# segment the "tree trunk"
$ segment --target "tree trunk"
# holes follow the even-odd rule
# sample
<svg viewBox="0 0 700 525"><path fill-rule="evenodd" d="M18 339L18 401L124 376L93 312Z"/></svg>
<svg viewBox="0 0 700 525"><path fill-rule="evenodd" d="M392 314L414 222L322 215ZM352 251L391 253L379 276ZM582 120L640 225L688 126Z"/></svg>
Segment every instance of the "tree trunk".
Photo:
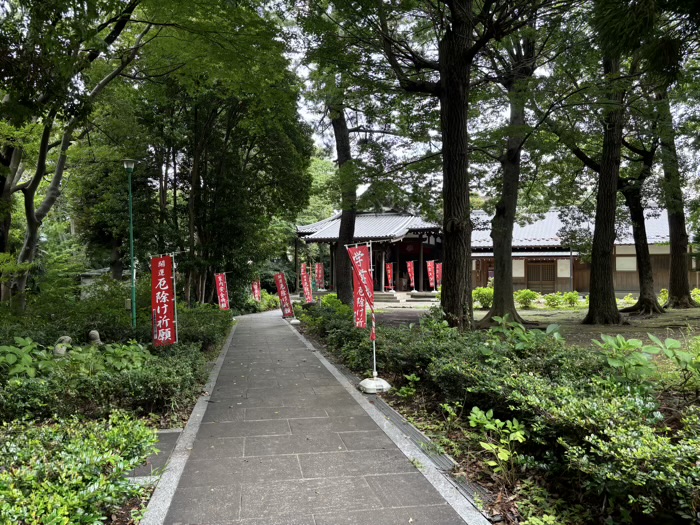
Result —
<svg viewBox="0 0 700 525"><path fill-rule="evenodd" d="M613 252L615 237L616 200L621 157L621 150L624 108L622 104L624 96L624 91L619 81L620 61L619 57L603 57L604 73L608 86L605 98L603 143L596 205L595 228L593 238L592 251L589 310L582 324L619 324L620 319L615 296L613 278Z"/></svg>
<svg viewBox="0 0 700 525"><path fill-rule="evenodd" d="M669 100L666 92L659 92L656 96L658 103L659 129L662 163L664 175L663 190L668 217L671 260L670 264L669 297L665 308L688 308L697 306L690 295L690 285L688 277L688 243L689 239L686 229L682 183L675 142L675 134Z"/></svg>
<svg viewBox="0 0 700 525"><path fill-rule="evenodd" d="M525 133L525 102L523 81L532 75L535 51L533 43L527 37L517 48L511 70L504 74L503 86L508 90L510 115L509 120L509 131L505 153L499 158L503 172L501 183L501 191L492 222L491 235L495 260L494 277L494 299L491 311L479 322L480 326L487 326L495 315L501 317L507 316L515 322L523 322L515 307L512 269L512 238L518 198L519 182L521 170L521 155Z"/></svg>
<svg viewBox="0 0 700 525"><path fill-rule="evenodd" d="M469 330L472 320L471 273L471 247L470 186L467 124L471 62L466 56L471 34L471 25L462 16L458 16L439 44L440 82L440 119L442 136L443 190L444 213L443 230L444 237L443 252L444 262L443 266L442 307L449 325Z"/></svg>
<svg viewBox="0 0 700 525"><path fill-rule="evenodd" d="M118 240L114 240L110 256L110 271L112 279L119 281L123 280L123 265L121 249L121 244Z"/></svg>
<svg viewBox="0 0 700 525"><path fill-rule="evenodd" d="M345 304L352 305L353 301L353 276L351 262L348 256L345 246L353 243L357 208L357 177L352 161L349 133L344 112L344 106L340 104L328 104L331 115L331 120L334 132L338 161L338 166L341 190L341 203L342 209L339 229L338 248L336 252L335 267L338 299Z"/></svg>
<svg viewBox="0 0 700 525"><path fill-rule="evenodd" d="M653 275L645 225L644 210L641 199L641 188L646 175L635 180L625 181L620 190L624 197L630 213L632 224L640 289L639 299L636 304L620 311L627 313L635 313L641 315L649 315L665 312L658 303L654 287ZM651 166L644 166L650 173Z"/></svg>

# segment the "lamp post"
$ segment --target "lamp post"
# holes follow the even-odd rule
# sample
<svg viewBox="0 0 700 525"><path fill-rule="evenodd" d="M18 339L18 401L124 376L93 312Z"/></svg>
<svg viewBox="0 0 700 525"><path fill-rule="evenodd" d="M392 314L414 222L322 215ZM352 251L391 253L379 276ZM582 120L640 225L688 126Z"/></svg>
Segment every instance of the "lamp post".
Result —
<svg viewBox="0 0 700 525"><path fill-rule="evenodd" d="M132 328L136 329L136 297L135 274L134 249L133 218L132 176L135 164L135 161L130 159L125 159L123 162L124 167L128 174L129 202L129 235L130 251L131 273L131 308Z"/></svg>

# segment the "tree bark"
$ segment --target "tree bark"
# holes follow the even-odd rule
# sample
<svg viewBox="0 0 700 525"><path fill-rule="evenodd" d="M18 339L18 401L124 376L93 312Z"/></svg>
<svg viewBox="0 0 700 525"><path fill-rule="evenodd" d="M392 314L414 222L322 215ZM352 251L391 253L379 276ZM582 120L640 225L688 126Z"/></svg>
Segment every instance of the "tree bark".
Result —
<svg viewBox="0 0 700 525"><path fill-rule="evenodd" d="M353 301L353 278L351 262L348 256L345 246L353 243L357 208L357 178L352 161L349 133L343 104L332 103L327 105L330 111L336 146L341 190L341 203L342 209L339 229L338 248L335 254L335 267L338 299L345 304L352 305Z"/></svg>
<svg viewBox="0 0 700 525"><path fill-rule="evenodd" d="M623 195L631 216L640 290L639 298L636 304L620 311L622 312L646 315L664 313L663 309L658 303L654 287L653 275L645 225L644 210L641 198L641 191L643 183L648 175L642 174L638 179L626 180L621 183L620 191ZM647 165L643 168L647 174L651 173L651 165Z"/></svg>
<svg viewBox="0 0 700 525"><path fill-rule="evenodd" d="M582 324L617 324L621 321L615 297L613 278L613 252L615 237L616 200L620 167L624 106L623 108L624 90L619 82L620 62L619 57L603 57L604 76L609 85L605 97L603 144L596 203L595 227L592 248L589 310Z"/></svg>
<svg viewBox="0 0 700 525"><path fill-rule="evenodd" d="M501 190L492 221L491 235L495 260L494 277L494 301L491 309L480 322L479 326L488 326L494 316L503 317L507 315L513 321L523 323L515 307L512 267L512 244L513 230L517 206L521 165L521 155L525 138L525 87L522 82L533 75L534 69L535 51L533 42L528 38L524 38L521 43L518 38L509 71L505 72L501 82L508 92L510 113L509 122L509 130L505 151L499 159L502 169Z"/></svg>
<svg viewBox="0 0 700 525"><path fill-rule="evenodd" d="M467 123L468 119L469 91L471 68L471 60L467 57L471 35L470 13L458 12L439 44L440 82L440 119L442 135L443 193L444 216L443 225L444 242L443 247L443 282L441 298L442 306L449 324L462 329L470 329L472 325L471 270L471 236L472 226L470 214L470 185ZM465 8L454 6L453 10L460 10ZM465 2L470 10L472 2Z"/></svg>
<svg viewBox="0 0 700 525"><path fill-rule="evenodd" d="M115 239L113 243L112 249L110 255L110 271L112 279L119 281L123 279L123 265L121 249L121 243Z"/></svg>
<svg viewBox="0 0 700 525"><path fill-rule="evenodd" d="M682 181L675 142L675 134L669 100L666 91L657 93L658 122L661 148L661 157L664 176L663 191L668 216L670 249L671 255L669 283L669 297L665 308L689 308L698 306L692 298L690 292L690 285L688 277L688 243L689 239L686 229Z"/></svg>

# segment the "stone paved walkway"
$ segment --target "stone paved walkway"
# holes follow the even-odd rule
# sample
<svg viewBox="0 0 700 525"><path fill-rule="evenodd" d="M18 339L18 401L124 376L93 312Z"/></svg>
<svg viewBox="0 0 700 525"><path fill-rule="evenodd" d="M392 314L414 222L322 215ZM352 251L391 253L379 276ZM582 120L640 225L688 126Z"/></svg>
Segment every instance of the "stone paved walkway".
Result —
<svg viewBox="0 0 700 525"><path fill-rule="evenodd" d="M204 418L166 518L165 524L332 525L369 523L381 525L415 524L456 525L465 523L316 357L290 329L276 312L240 318Z"/></svg>

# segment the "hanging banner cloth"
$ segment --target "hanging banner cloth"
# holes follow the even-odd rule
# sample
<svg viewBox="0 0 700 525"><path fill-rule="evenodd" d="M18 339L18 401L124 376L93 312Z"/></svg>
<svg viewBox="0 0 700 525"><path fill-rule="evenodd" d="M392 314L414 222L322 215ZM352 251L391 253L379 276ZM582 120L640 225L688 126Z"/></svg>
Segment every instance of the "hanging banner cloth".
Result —
<svg viewBox="0 0 700 525"><path fill-rule="evenodd" d="M411 289L415 291L415 275L414 262L416 261L408 261L407 264L407 269L410 283Z"/></svg>
<svg viewBox="0 0 700 525"><path fill-rule="evenodd" d="M284 319L294 317L293 309L285 275L284 273L277 273L274 277L280 301L280 305Z"/></svg>
<svg viewBox="0 0 700 525"><path fill-rule="evenodd" d="M393 282L393 263L386 263L385 266L387 284L385 286L386 289L392 290L394 289Z"/></svg>
<svg viewBox="0 0 700 525"><path fill-rule="evenodd" d="M226 277L224 273L215 274L215 281L219 306L220 310L229 310L229 298L228 294Z"/></svg>
<svg viewBox="0 0 700 525"><path fill-rule="evenodd" d="M176 307L175 288L172 256L165 256L152 258L151 266L152 270L152 330L154 347L165 346L177 343L177 324Z"/></svg>
<svg viewBox="0 0 700 525"><path fill-rule="evenodd" d="M254 298L257 302L261 302L261 285L259 280L257 280L252 282L252 293Z"/></svg>
<svg viewBox="0 0 700 525"><path fill-rule="evenodd" d="M370 338L373 342L376 338L376 323L374 309L374 301L373 280L371 274L369 247L365 245L347 248L353 267L354 272L355 294L355 322L357 327L362 328L366 327L366 307L369 307L372 313L372 326Z"/></svg>
<svg viewBox="0 0 700 525"><path fill-rule="evenodd" d="M435 271L437 287L441 287L442 283L442 275L443 263L440 262L435 264Z"/></svg>
<svg viewBox="0 0 700 525"><path fill-rule="evenodd" d="M323 263L316 263L315 268L316 281L318 290L325 290L325 282L324 267Z"/></svg>
<svg viewBox="0 0 700 525"><path fill-rule="evenodd" d="M301 274L303 290L305 298L307 304L314 301L313 297L313 293L311 276L306 270L306 264L303 264L302 267L302 274Z"/></svg>
<svg viewBox="0 0 700 525"><path fill-rule="evenodd" d="M427 261L427 269L429 282L430 286L433 290L434 291L436 287L435 282L435 262L436 261L432 260L431 261Z"/></svg>

